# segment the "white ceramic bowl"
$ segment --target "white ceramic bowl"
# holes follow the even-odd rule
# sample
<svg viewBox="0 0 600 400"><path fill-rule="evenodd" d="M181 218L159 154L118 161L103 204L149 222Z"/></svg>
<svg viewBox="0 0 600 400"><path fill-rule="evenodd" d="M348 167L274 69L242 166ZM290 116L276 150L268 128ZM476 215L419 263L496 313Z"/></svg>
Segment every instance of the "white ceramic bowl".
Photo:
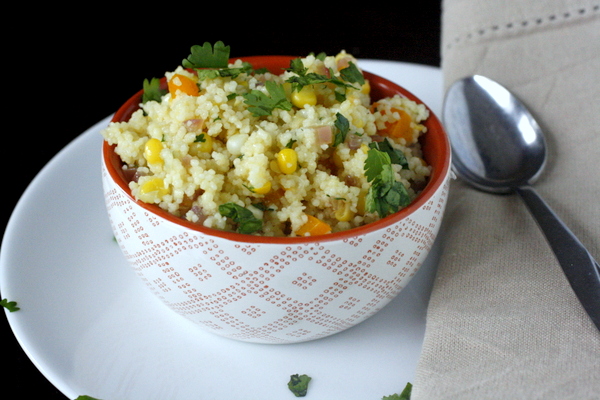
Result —
<svg viewBox="0 0 600 400"><path fill-rule="evenodd" d="M308 238L271 238L239 234L201 227L172 216L158 207L137 201L133 198L121 171L121 162L113 147L104 142L102 173L107 210L118 243L125 257L150 290L175 312L218 335L243 341L262 343L291 343L312 340L332 335L360 323L380 310L406 286L427 256L438 233L447 200L450 171L450 145L438 118L432 112L425 124L429 130L422 138L424 157L433 168L429 183L413 203L397 213L365 226L342 232ZM399 93L421 103L415 96L392 82L365 72L370 81L373 100ZM274 71L288 67L290 58L282 56L259 56L244 58L256 67L266 67ZM141 96L141 91L123 105L114 116L113 121L127 120L138 106Z"/></svg>

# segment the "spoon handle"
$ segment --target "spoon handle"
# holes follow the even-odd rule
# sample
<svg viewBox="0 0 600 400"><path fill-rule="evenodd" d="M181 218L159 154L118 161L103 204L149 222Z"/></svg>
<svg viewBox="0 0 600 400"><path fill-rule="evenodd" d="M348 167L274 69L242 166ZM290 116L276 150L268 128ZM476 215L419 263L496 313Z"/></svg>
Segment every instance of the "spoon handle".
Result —
<svg viewBox="0 0 600 400"><path fill-rule="evenodd" d="M549 206L531 187L526 186L515 189L523 200L544 234L573 290L584 308L596 326L600 331L600 271L597 263L583 245L569 229L552 210Z"/></svg>

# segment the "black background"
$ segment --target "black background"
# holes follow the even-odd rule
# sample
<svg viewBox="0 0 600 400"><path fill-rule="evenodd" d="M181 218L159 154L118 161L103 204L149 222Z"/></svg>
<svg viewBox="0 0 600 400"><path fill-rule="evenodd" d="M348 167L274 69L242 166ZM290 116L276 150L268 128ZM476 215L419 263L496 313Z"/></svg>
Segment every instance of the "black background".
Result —
<svg viewBox="0 0 600 400"><path fill-rule="evenodd" d="M268 54L305 55L311 52L336 53L343 48L358 58L391 60L436 66L440 65L441 0L423 0L410 7L403 2L394 2L392 6L382 6L338 4L334 7L305 2L293 4L283 12L268 11L270 7L283 8L272 4L243 3L237 6L227 3L209 5L199 2L174 3L158 7L145 5L132 12L117 8L90 11L71 6L62 10L55 5L48 9L35 7L5 15L5 22L14 21L17 28L3 29L3 69L6 80L2 110L3 123L0 139L2 168L10 175L3 181L2 233L17 202L32 179L57 152L92 125L114 112L127 98L140 89L144 78L159 77L176 67L187 56L192 45L220 41L230 46L232 57ZM0 317L0 328L3 372L1 377L5 393L13 392L14 398L24 399L37 398L49 400L66 398L36 369L18 344L5 317Z"/></svg>

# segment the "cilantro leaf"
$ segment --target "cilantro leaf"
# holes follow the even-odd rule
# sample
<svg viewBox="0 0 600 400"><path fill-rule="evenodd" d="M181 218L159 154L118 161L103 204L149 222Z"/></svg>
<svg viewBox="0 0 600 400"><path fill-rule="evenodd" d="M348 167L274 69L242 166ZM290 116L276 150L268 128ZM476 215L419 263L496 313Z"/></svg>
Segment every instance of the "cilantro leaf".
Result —
<svg viewBox="0 0 600 400"><path fill-rule="evenodd" d="M366 197L366 210L370 213L378 213L381 218L396 212L410 203L410 197L406 188L402 183L395 180L390 158L388 154L375 148L370 148L367 154L367 158L364 165L365 175L371 184Z"/></svg>
<svg viewBox="0 0 600 400"><path fill-rule="evenodd" d="M225 46L223 42L219 41L212 45L206 41L202 46L198 45L191 46L191 53L187 58L182 61L182 66L186 68L192 68L196 69L207 68L226 68L228 65L230 50L230 46Z"/></svg>
<svg viewBox="0 0 600 400"><path fill-rule="evenodd" d="M368 181L371 182L382 174L383 166L391 163L390 156L386 153L372 147L367 154L367 158L364 165L365 175Z"/></svg>
<svg viewBox="0 0 600 400"><path fill-rule="evenodd" d="M295 58L290 61L290 66L289 71L298 74L299 76L303 76L307 73L307 68L305 68L301 58Z"/></svg>
<svg viewBox="0 0 600 400"><path fill-rule="evenodd" d="M253 115L258 117L271 115L272 112L276 107L284 110L291 110L292 104L287 98L283 86L272 81L266 81L265 85L270 97L263 92L258 90L253 90L243 95L245 103L249 105L248 110L253 113Z"/></svg>
<svg viewBox="0 0 600 400"><path fill-rule="evenodd" d="M195 45L191 47L191 53L187 58L182 61L182 67L195 69L200 80L211 79L219 77L236 77L242 73L247 73L252 71L252 66L246 62L243 63L241 68L229 68L230 46L225 46L220 40L213 45L207 42L202 45Z"/></svg>
<svg viewBox="0 0 600 400"><path fill-rule="evenodd" d="M197 75L200 80L213 79L220 77L229 77L234 78L243 73L248 73L252 71L252 66L248 63L245 62L241 68L233 68L211 69L196 69Z"/></svg>
<svg viewBox="0 0 600 400"><path fill-rule="evenodd" d="M237 204L229 202L231 203L226 203L219 206L219 213L223 216L231 219L235 223L237 224L237 232L239 233L250 234L262 229L262 220L256 218L251 211Z"/></svg>
<svg viewBox="0 0 600 400"><path fill-rule="evenodd" d="M160 102L162 98L168 91L165 89L161 89L160 84L160 80L157 78L153 78L150 80L144 78L143 85L143 89L142 102L145 103L149 101L155 101Z"/></svg>
<svg viewBox="0 0 600 400"><path fill-rule="evenodd" d="M411 396L412 389L412 385L409 381L403 390L400 394L394 394L389 396L385 396L381 399L383 400L410 400Z"/></svg>
<svg viewBox="0 0 600 400"><path fill-rule="evenodd" d="M301 59L297 58L292 60L290 63L289 71L295 74L287 79L287 82L291 83L293 90L300 91L305 86L323 83L331 83L342 88L355 87L350 83L364 83L364 78L362 74L354 64L350 63L350 67L343 69L349 71L340 74L342 79L336 78L332 70L330 73L330 77L312 72L307 72L308 70L304 66Z"/></svg>
<svg viewBox="0 0 600 400"><path fill-rule="evenodd" d="M252 204L252 206L262 211L274 211L272 210L274 209L270 208L262 202L258 202L260 203L256 203Z"/></svg>
<svg viewBox="0 0 600 400"><path fill-rule="evenodd" d="M303 397L307 395L308 385L311 379L312 378L305 374L301 375L295 374L290 376L290 380L288 383L288 387L296 397Z"/></svg>
<svg viewBox="0 0 600 400"><path fill-rule="evenodd" d="M201 46L197 45L191 47L191 54L181 62L183 67L195 69L200 80L211 79L219 77L230 77L234 78L243 73L248 73L253 70L252 66L247 62L243 62L241 67L229 68L230 47L224 45L222 41L218 41L212 47L210 43L206 42Z"/></svg>
<svg viewBox="0 0 600 400"><path fill-rule="evenodd" d="M11 312L15 312L19 310L21 310L20 309L15 301L8 301L7 299L4 299L0 300L0 305L1 305Z"/></svg>
<svg viewBox="0 0 600 400"><path fill-rule="evenodd" d="M382 151L388 154L390 158L391 163L401 165L403 169L408 169L408 163L406 157L403 152L393 147L389 139L385 138L382 142L371 142L369 145L370 148L374 148L378 150Z"/></svg>
<svg viewBox="0 0 600 400"><path fill-rule="evenodd" d="M316 55L315 54L315 58L320 60L323 61L324 61L327 56L328 55L324 52L321 52Z"/></svg>
<svg viewBox="0 0 600 400"><path fill-rule="evenodd" d="M336 115L336 119L333 125L338 129L336 129L332 146L335 147L344 142L346 138L349 131L349 122L339 111Z"/></svg>
<svg viewBox="0 0 600 400"><path fill-rule="evenodd" d="M345 69L340 70L340 74L343 79L348 82L353 83L357 83L363 85L365 82L364 76L358 68L354 63L350 62L348 67L344 68Z"/></svg>

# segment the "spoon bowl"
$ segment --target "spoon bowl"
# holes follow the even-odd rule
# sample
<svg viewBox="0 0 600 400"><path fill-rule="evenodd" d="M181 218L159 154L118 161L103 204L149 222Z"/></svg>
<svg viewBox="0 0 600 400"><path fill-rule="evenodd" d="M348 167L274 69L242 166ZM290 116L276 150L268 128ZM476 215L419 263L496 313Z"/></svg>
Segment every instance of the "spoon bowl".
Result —
<svg viewBox="0 0 600 400"><path fill-rule="evenodd" d="M600 267L582 244L530 185L535 182L542 172L547 160L546 142L541 128L524 104L499 83L480 75L474 75L459 80L450 86L444 100L442 119L451 142L453 169L457 176L478 189L493 193L506 193L515 192L519 194L544 234L577 297L596 326L600 331Z"/></svg>
<svg viewBox="0 0 600 400"><path fill-rule="evenodd" d="M482 190L499 193L511 192L518 187L533 183L541 174L546 163L547 153L544 135L535 119L521 101L514 96L505 88L496 82L483 76L476 75L457 81L447 92L443 117L447 130L452 133L452 150L455 162L452 164L456 174Z"/></svg>

